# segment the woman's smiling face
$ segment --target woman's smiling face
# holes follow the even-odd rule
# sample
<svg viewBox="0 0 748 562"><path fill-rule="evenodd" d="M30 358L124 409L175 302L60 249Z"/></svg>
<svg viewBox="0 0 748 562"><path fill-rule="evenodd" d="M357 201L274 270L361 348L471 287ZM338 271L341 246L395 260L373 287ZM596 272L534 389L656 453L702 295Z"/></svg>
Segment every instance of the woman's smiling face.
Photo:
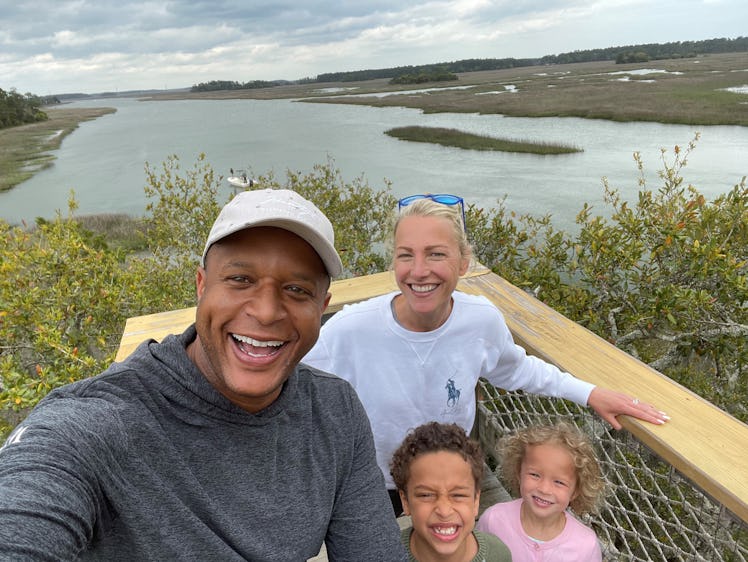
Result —
<svg viewBox="0 0 748 562"><path fill-rule="evenodd" d="M405 314L399 314L398 319L407 325L409 317L418 318L421 325L426 319L434 324L433 329L437 328L448 316L451 309L451 298L459 279L468 269L470 259L462 256L450 221L442 217L412 215L404 217L399 221L395 236L394 259L394 271L397 284L407 304Z"/></svg>

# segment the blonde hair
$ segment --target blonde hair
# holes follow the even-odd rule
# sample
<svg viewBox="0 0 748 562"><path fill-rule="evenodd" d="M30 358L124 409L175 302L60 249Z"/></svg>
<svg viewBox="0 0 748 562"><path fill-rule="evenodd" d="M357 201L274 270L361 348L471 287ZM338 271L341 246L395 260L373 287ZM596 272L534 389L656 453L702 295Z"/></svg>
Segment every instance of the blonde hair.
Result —
<svg viewBox="0 0 748 562"><path fill-rule="evenodd" d="M554 425L538 425L521 429L501 440L498 448L502 459L501 474L515 496L519 496L521 467L528 446L537 445L554 445L564 447L570 454L576 470L576 497L570 501L569 507L578 515L594 512L599 508L605 488L605 482L593 447L587 436L573 426L564 422L560 422Z"/></svg>
<svg viewBox="0 0 748 562"><path fill-rule="evenodd" d="M468 240L463 219L462 209L460 205L446 205L427 198L419 199L408 205L401 208L399 213L396 217L393 229L392 242L393 246L400 222L403 218L409 216L432 217L442 218L449 221L462 258L467 259L472 259L472 248Z"/></svg>

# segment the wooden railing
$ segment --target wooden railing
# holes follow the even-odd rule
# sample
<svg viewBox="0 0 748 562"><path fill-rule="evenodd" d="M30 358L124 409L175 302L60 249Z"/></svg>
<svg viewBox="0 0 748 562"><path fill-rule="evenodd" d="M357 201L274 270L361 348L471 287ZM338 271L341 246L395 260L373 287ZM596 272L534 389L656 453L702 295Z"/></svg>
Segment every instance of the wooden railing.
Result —
<svg viewBox="0 0 748 562"><path fill-rule="evenodd" d="M624 392L653 404L670 415L671 420L660 427L626 417L620 420L626 430L744 523L748 523L748 426L572 321L563 316L482 266L472 268L460 281L458 288L467 293L483 295L495 304L503 313L516 342L533 354L578 377L598 385ZM117 356L121 361L142 341L149 338L159 340L168 333L179 333L194 321L195 308L190 308L128 319ZM344 305L394 290L396 286L391 272L332 282L330 312L335 312Z"/></svg>

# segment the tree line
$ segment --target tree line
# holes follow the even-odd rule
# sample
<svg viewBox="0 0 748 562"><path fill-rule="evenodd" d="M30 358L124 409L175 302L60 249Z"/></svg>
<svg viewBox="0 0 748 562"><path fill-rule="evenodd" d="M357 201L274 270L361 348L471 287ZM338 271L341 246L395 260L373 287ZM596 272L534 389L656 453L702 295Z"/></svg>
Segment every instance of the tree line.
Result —
<svg viewBox="0 0 748 562"><path fill-rule="evenodd" d="M243 83L235 81L213 80L208 82L196 84L191 87L191 92L202 92L226 90L258 89L279 86L291 83L292 82L281 80L268 81L260 80L254 80Z"/></svg>
<svg viewBox="0 0 748 562"><path fill-rule="evenodd" d="M430 71L422 71L415 73L402 74L391 79L389 83L392 84L417 84L431 82L454 81L458 81L458 76L455 74L440 67Z"/></svg>
<svg viewBox="0 0 748 562"><path fill-rule="evenodd" d="M48 116L41 108L47 100L31 93L21 94L12 88L8 92L0 88L0 129L20 125L47 120Z"/></svg>
<svg viewBox="0 0 748 562"><path fill-rule="evenodd" d="M622 53L644 53L651 60L657 60L674 58L693 57L698 55L748 51L748 37L739 37L734 39L720 38L707 40L675 42L660 44L646 44L583 50L545 56L540 58L502 58L466 59L450 62L417 66L403 66L388 68L345 72L325 73L317 76L317 82L335 82L358 81L395 77L406 74L416 75L422 72L429 73L439 69L454 73L496 70L541 65L604 61L629 62L624 60L617 60Z"/></svg>

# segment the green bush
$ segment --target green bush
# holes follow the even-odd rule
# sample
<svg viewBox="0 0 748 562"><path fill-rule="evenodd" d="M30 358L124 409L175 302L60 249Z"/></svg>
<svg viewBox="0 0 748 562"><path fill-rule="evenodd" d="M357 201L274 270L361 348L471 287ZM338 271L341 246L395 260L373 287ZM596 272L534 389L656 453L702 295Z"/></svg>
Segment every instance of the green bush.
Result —
<svg viewBox="0 0 748 562"><path fill-rule="evenodd" d="M661 185L655 190L647 189L641 155L633 154L640 175L638 200L631 204L604 180L605 202L610 212L607 219L585 204L578 216L579 232L574 235L554 230L549 217L518 216L506 210L502 201L492 210L469 208L468 223L478 259L517 286L523 287L552 307L741 419L748 419L748 294L748 189L744 178L731 190L709 202L694 186L685 184L682 172L698 138L698 134L685 150L675 146L671 161L662 149Z"/></svg>
<svg viewBox="0 0 748 562"><path fill-rule="evenodd" d="M586 204L578 215L579 232L573 235L553 229L551 217L518 216L505 208L503 199L492 210L467 206L467 224L477 259L511 282L745 421L748 390L746 337L748 333L748 191L744 179L730 191L709 203L692 185L685 185L681 173L698 137L683 150L676 146L672 161L662 152L661 186L654 191L646 188L641 155L634 154L640 172L638 200L632 204L622 199L619 192L604 182L608 218L594 214ZM171 156L156 169L146 164L148 216L130 222L142 230L131 233L131 241L94 234L75 215L76 203L71 195L68 216L38 222L34 228L12 227L0 220L0 232L6 242L0 249L0 434L8 431L52 388L99 373L112 361L128 317L195 305L195 268L212 221L225 201L219 201L219 179L202 154L191 169L183 172L177 156ZM388 238L397 203L388 184L373 190L362 177L347 183L331 161L305 174L288 171L282 182L271 175L258 177L257 187L292 188L324 209L333 223L346 277L382 271L389 266Z"/></svg>
<svg viewBox="0 0 748 562"><path fill-rule="evenodd" d="M0 230L5 242L0 251L0 411L8 413L12 411L23 413L53 388L90 375L99 370L102 364L109 361L121 334L124 293L128 285L123 253L110 249L69 217L58 216L54 221L41 221L31 230L13 227L0 220ZM18 415L5 415L7 425L18 421ZM71 217L76 204L70 200Z"/></svg>

